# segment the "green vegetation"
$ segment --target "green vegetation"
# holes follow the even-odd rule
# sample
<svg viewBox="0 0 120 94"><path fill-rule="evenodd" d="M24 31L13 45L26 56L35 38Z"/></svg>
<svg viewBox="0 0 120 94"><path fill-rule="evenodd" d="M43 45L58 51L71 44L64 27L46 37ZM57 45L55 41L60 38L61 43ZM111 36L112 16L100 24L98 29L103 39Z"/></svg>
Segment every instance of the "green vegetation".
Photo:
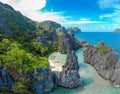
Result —
<svg viewBox="0 0 120 94"><path fill-rule="evenodd" d="M105 54L107 54L109 51L109 46L107 46L103 44L99 43L97 47L97 49Z"/></svg>
<svg viewBox="0 0 120 94"><path fill-rule="evenodd" d="M37 42L32 42L34 41L21 43L12 39L2 38L0 42L0 67L1 69L4 65L4 67L7 72L12 78L15 82L16 81L13 87L13 91L18 94L31 94L29 93L33 91L29 91L29 88L27 87L30 87L30 82L28 77L25 77L19 78L19 74L23 73L24 71L28 71L32 73L34 72L35 68L39 68L40 67L44 68L49 67L48 57L51 52L55 50L55 49L52 48L57 48L53 46L55 45L50 46L52 47L47 47L41 43ZM8 92L7 88L6 90L5 88L6 92L4 93Z"/></svg>
<svg viewBox="0 0 120 94"><path fill-rule="evenodd" d="M13 87L13 90L15 94L31 94L31 93L28 89L28 87L25 87L27 86L22 83L18 81L17 83L16 81ZM33 92L34 92L34 91L33 90Z"/></svg>
<svg viewBox="0 0 120 94"><path fill-rule="evenodd" d="M30 87L31 85L30 78L25 75L20 78L20 74L24 73L26 71L30 71L28 72L33 73L35 69L36 68L40 68L40 67L44 68L49 67L48 56L53 52L57 50L58 50L59 41L60 39L63 35L62 31L61 33L61 25L57 23L49 21L46 21L42 23L40 23L32 21L21 14L20 12L16 11L11 7L7 5L0 3L0 69L5 68L5 69L14 82L13 91L16 94L34 94L34 91L31 91ZM35 41L39 36L46 40L46 41L48 44L48 46L41 42L37 42ZM4 86L1 94L9 94L10 91ZM40 75L39 76L35 78L41 78L44 76ZM0 75L0 79L2 79L1 77ZM63 26L62 28L65 29Z"/></svg>

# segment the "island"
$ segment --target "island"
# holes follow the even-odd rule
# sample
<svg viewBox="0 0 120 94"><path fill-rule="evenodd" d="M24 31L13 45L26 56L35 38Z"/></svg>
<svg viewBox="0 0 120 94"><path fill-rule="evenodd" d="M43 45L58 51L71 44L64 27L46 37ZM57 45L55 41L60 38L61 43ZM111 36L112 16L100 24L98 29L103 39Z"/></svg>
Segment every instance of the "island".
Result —
<svg viewBox="0 0 120 94"><path fill-rule="evenodd" d="M119 28L114 31L115 32L120 32L120 28Z"/></svg>

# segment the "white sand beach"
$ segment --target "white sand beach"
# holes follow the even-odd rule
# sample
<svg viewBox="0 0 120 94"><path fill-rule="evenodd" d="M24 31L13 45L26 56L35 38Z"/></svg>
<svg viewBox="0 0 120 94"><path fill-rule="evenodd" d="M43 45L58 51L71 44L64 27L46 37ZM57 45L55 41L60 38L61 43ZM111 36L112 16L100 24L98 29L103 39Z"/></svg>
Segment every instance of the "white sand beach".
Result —
<svg viewBox="0 0 120 94"><path fill-rule="evenodd" d="M61 63L55 58L61 53L57 52L55 52L50 55L48 60L50 64L51 70L52 71L60 71L58 72L62 71L62 63Z"/></svg>

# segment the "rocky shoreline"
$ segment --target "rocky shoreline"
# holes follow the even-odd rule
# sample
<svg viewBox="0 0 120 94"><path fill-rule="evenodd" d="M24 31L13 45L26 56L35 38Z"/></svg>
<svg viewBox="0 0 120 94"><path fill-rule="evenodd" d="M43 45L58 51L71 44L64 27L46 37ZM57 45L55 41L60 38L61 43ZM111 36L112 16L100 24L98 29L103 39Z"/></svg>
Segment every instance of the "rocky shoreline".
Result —
<svg viewBox="0 0 120 94"><path fill-rule="evenodd" d="M97 47L95 47L92 45L87 47L84 52L84 59L85 63L87 63L94 67L100 76L101 76L106 79L111 81L115 87L120 87L120 79L119 81L120 77L120 60L119 62L118 57L116 53L115 51L114 53L114 50L108 46L107 46L102 42L100 43L99 43Z"/></svg>

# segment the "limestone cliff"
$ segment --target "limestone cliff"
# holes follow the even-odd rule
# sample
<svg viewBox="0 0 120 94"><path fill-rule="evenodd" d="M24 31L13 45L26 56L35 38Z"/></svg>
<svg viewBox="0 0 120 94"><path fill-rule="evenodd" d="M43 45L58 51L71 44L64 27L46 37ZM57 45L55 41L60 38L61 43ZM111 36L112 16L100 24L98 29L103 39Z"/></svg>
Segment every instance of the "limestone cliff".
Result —
<svg viewBox="0 0 120 94"><path fill-rule="evenodd" d="M74 88L82 85L82 79L81 81L80 76L78 72L79 68L79 67L78 63L77 58L73 51L69 51L71 52L68 52L66 62L64 66L62 67L62 71L60 72L54 72L55 82L59 85L63 87L70 88Z"/></svg>
<svg viewBox="0 0 120 94"><path fill-rule="evenodd" d="M108 46L104 45L104 43L102 42L98 44L97 47L92 46L92 45L87 47L84 52L84 61L89 64L93 66L102 77L104 77L104 78L112 81L114 85L119 86L120 86L120 79L119 81L120 77L120 70L119 72L120 68L120 63L118 59L117 55L113 49L112 49Z"/></svg>
<svg viewBox="0 0 120 94"><path fill-rule="evenodd" d="M61 39L60 41L59 48L60 53L65 54L69 52L69 51L76 50L81 47L82 47L82 46L78 40L76 38L75 40L74 34L70 33L65 33Z"/></svg>

